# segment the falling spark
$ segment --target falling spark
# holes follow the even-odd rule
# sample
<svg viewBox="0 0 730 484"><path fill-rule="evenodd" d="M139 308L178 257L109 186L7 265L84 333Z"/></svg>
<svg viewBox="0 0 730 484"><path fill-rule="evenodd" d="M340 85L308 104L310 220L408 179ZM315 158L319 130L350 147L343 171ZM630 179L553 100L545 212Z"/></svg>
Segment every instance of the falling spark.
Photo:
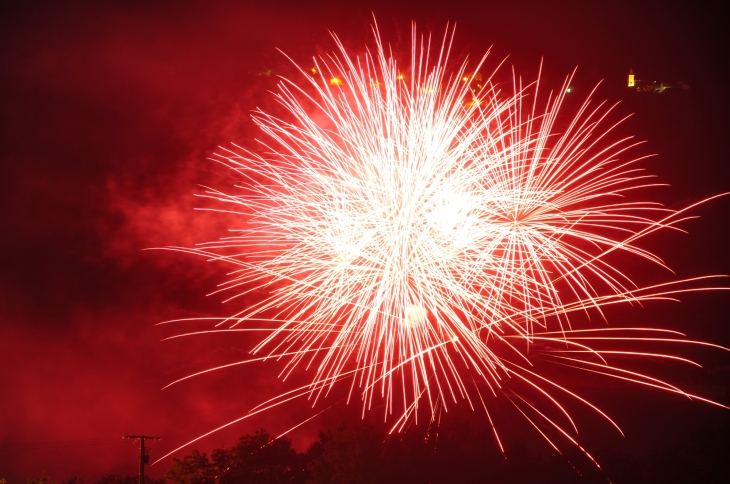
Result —
<svg viewBox="0 0 730 484"><path fill-rule="evenodd" d="M638 189L660 185L637 165L644 157L626 157L637 144L629 137L616 139L610 116L615 107L586 100L567 123L558 116L572 77L558 90L541 96L540 82L500 85L493 75L482 77L486 55L473 67L448 68L453 29L439 46L413 32L411 67L403 70L383 45L375 26L375 49L360 57L349 56L336 36L338 52L301 71L303 84L282 78L276 98L288 113L285 119L258 110L252 118L269 138L260 154L235 146L215 158L243 178L234 195L210 189L203 195L233 207L229 211L243 215L244 226L230 236L192 249L174 248L232 264L236 269L220 289L235 298L264 289L269 295L219 323L220 331L264 331L251 359L195 373L170 384L234 365L269 359L281 362L283 379L295 371L309 371L311 383L264 402L237 421L296 398L309 398L314 404L338 384L349 382L348 400L360 398L364 412L381 398L387 415L400 415L393 429L398 430L423 407L432 420L450 403L462 400L482 405L497 438L498 423L488 414L489 396L505 395L558 452L561 438L590 456L577 442L577 428L560 399L566 397L578 400L619 428L604 412L563 385L538 373L537 361L609 376L718 405L653 377L617 366L613 358L630 355L697 363L653 348L666 343L704 344L660 328L608 328L602 309L610 305L676 298L682 292L718 288L711 276L642 287L632 281L631 269L614 266L612 254L619 253L666 268L661 258L637 245L641 238L660 230L676 229L692 206L677 212L634 196ZM645 351L621 348L620 344L639 341L653 346ZM589 328L574 329L577 316ZM479 90L469 84L478 79Z"/></svg>

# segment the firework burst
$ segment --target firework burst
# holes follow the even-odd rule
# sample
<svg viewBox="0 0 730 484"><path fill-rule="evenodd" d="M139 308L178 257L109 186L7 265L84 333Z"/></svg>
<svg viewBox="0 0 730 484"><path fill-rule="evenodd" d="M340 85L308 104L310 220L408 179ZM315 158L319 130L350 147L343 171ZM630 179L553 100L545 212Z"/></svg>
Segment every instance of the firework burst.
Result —
<svg viewBox="0 0 730 484"><path fill-rule="evenodd" d="M612 364L611 356L633 354L697 363L659 351L627 351L619 345L631 341L689 343L682 335L662 329L611 329L602 316L603 306L670 298L679 291L698 290L696 278L642 288L610 261L617 252L664 267L661 259L636 244L641 238L658 230L673 229L686 215L632 196L638 189L657 185L626 152L637 144L629 138L615 140L609 117L613 107L586 100L569 122L557 125L569 78L557 93L541 94L539 81L524 86L519 79L500 85L493 76L481 76L486 57L471 68L467 62L453 66L448 59L454 31L448 32L440 44L414 34L411 64L403 70L387 52L375 27L375 48L360 57L349 56L335 36L339 52L316 61L313 70L301 69L303 84L281 78L277 99L287 114L281 118L258 110L253 119L267 136L260 154L235 146L215 158L236 172L242 180L234 195L209 189L205 196L227 204L246 222L229 237L186 250L235 265L232 278L220 287L234 297L266 289L267 296L220 323L220 331L270 331L253 351L257 357L238 364L270 358L282 360L282 378L303 368L311 374L311 383L265 402L243 418L298 397L324 398L334 385L349 385L349 399L361 399L364 412L379 398L398 429L425 409L430 418L451 403L462 399L488 412L488 396L505 395L557 450L560 438L578 446L575 426L559 398L575 398L610 420L602 411L562 385L540 374L532 364L537 358L693 397L668 383ZM570 319L593 315L592 325L577 330Z"/></svg>

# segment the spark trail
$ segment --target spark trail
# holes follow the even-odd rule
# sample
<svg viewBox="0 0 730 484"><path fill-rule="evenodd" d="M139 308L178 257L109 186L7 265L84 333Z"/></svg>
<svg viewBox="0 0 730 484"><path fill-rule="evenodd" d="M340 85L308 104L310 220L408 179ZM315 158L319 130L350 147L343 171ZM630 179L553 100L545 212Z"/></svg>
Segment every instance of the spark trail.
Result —
<svg viewBox="0 0 730 484"><path fill-rule="evenodd" d="M659 379L616 366L609 360L623 354L697 363L653 348L642 351L622 349L620 344L640 340L647 344L690 342L682 335L651 328L609 328L601 309L610 305L674 298L680 292L718 288L712 277L675 281L646 288L633 283L631 273L611 263L618 252L665 268L661 259L638 245L642 237L687 220L687 209L673 211L634 195L639 189L659 185L638 166L643 157L628 156L638 142L614 136L613 107L587 99L567 122L559 115L570 76L559 91L542 94L539 81L524 85L518 77L505 86L478 72L485 69L486 56L470 68L468 61L453 66L449 56L454 34L449 29L440 44L413 33L410 65L403 69L388 52L374 26L375 46L364 55L350 56L336 37L339 52L316 60L313 71L300 69L302 83L282 78L276 98L287 113L283 118L258 110L252 117L267 137L259 154L234 145L216 157L242 179L234 195L208 188L204 196L226 204L246 222L230 236L192 249L175 248L234 265L232 278L220 287L234 297L266 289L267 296L220 323L221 331L265 331L254 358L233 365L269 358L281 361L283 378L295 371L309 371L312 383L264 403L243 418L294 398L309 398L314 404L336 385L350 385L348 400L360 399L365 411L381 398L387 415L399 415L394 431L425 410L429 418L458 399L488 411L488 396L504 394L557 450L560 438L577 447L577 428L559 398L577 399L619 427L597 407L559 383L539 374L533 363L538 360L613 377L706 401ZM577 331L570 320L578 314L591 323Z"/></svg>

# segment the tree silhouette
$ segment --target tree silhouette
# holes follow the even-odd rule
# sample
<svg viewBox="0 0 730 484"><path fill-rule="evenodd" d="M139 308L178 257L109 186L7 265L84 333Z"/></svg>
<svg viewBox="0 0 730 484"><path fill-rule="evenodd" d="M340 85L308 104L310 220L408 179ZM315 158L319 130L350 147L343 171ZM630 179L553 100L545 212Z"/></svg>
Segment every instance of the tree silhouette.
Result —
<svg viewBox="0 0 730 484"><path fill-rule="evenodd" d="M480 429L468 423L453 421L446 425L416 425L401 433L389 433L385 428L361 422L354 425L342 426L321 433L305 452L297 453L286 438L272 440L264 430L242 437L234 447L214 450L211 456L195 451L181 459L173 459L173 466L164 476L175 484L271 484L446 484L457 483L522 484L572 484L713 483L730 483L730 425L696 431L682 446L662 450L648 460L639 461L615 449L598 449L595 454L602 465L601 469L590 463L580 451L539 454L525 441L510 442L504 454L496 445L490 429Z"/></svg>
<svg viewBox="0 0 730 484"><path fill-rule="evenodd" d="M254 434L241 437L236 445L230 448L215 449L211 456L196 451L180 460L175 458L171 468L164 477L177 484L276 484L305 482L303 461L291 445L291 440L282 438L274 440L263 429Z"/></svg>

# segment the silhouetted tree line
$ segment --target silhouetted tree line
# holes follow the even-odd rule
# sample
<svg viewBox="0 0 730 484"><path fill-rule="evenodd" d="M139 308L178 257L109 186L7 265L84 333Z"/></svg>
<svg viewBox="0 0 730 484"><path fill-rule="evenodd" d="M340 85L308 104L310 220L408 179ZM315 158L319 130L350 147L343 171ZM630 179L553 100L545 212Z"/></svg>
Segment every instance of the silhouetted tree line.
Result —
<svg viewBox="0 0 730 484"><path fill-rule="evenodd" d="M599 483L629 484L640 483L730 483L730 427L726 425L698 432L677 449L665 449L648 462L641 462L614 451L598 451L596 455L603 470L589 463L579 451L569 455L552 454L548 457L536 455L525 442L517 442L509 446L504 454L498 449L491 431L476 430L466 423L437 427L417 426L404 433L389 434L382 429L366 424L335 429L320 434L318 439L303 453L296 452L287 438L273 440L264 430L242 437L235 446L213 450L211 456L195 451L181 459L175 459L165 478L176 484L321 484L369 484L506 483L576 484Z"/></svg>
<svg viewBox="0 0 730 484"><path fill-rule="evenodd" d="M467 426L452 426L441 428L421 426L400 434L389 434L371 425L363 424L355 427L343 427L320 434L318 439L303 453L294 452L290 440L284 438L273 440L264 430L242 437L234 447L214 450L210 456L196 451L181 459L173 459L173 466L164 476L175 484L275 484L283 483L300 484L441 483L469 483L473 482L508 483L528 482L559 483L584 482L574 478L579 477L564 459L543 463L523 444L514 445L507 453L508 458L497 448L491 433L471 431Z"/></svg>
<svg viewBox="0 0 730 484"><path fill-rule="evenodd" d="M296 452L288 438L273 439L265 430L241 437L235 445L214 450L210 456L195 450L181 459L173 458L171 467L162 479L145 479L146 484L311 484L410 484L471 483L508 484L591 484L595 483L634 484L674 483L691 484L730 483L730 422L721 423L715 428L698 430L680 445L660 450L644 462L614 450L598 450L594 453L603 470L591 464L582 453L536 455L523 440L510 444L503 455L490 431L476 428L466 423L455 422L440 427L420 425L398 434L388 434L384 429L364 423L353 426L344 426L321 433L305 452ZM108 475L94 484L138 484L137 476ZM26 484L51 484L51 480L43 473L39 478L26 480ZM63 480L60 484L85 484L83 479L73 477Z"/></svg>

